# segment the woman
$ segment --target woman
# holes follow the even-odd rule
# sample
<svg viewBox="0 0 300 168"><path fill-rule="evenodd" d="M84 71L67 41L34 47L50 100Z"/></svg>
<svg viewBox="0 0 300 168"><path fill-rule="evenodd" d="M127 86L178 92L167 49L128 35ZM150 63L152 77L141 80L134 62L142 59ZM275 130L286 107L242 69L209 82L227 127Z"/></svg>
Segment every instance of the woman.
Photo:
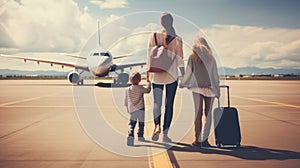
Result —
<svg viewBox="0 0 300 168"><path fill-rule="evenodd" d="M186 73L183 78L180 84L180 87L186 87L192 91L194 103L195 115L195 119L194 123L195 129L195 139L192 145L206 147L210 147L208 140L212 120L211 115L211 110L214 98L215 97L219 97L220 93L219 82L219 77L217 69L217 65L212 53L211 49L206 41L203 37L197 36L195 39L193 47L193 54L189 57L188 62ZM202 133L202 129L203 102L205 105L204 111L206 119L203 131Z"/></svg>
<svg viewBox="0 0 300 168"><path fill-rule="evenodd" d="M172 61L171 67L165 72L150 73L151 80L153 89L154 101L154 106L153 110L155 127L152 138L152 140L158 140L159 136L161 132L161 116L162 94L165 86L166 87L165 108L163 130L163 141L170 142L171 140L168 136L168 132L170 127L173 115L173 108L174 100L178 84L177 80L178 76L178 67L183 75L185 73L184 66L183 56L182 41L180 37L176 35L175 29L173 27L173 17L168 13L163 13L160 19L163 30L161 33L155 33L151 37L149 43L149 48L148 53L150 53L152 47L159 45L166 45L169 51L174 54L175 61ZM149 80L149 75L147 75L147 80Z"/></svg>

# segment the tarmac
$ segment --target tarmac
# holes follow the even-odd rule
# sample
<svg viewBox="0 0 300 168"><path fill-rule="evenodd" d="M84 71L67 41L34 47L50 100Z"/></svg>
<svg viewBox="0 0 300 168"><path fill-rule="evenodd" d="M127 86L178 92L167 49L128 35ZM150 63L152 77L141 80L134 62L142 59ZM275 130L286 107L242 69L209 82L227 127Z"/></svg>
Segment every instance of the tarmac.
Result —
<svg viewBox="0 0 300 168"><path fill-rule="evenodd" d="M146 105L145 142L138 142L136 138L134 146L126 146L126 139L128 120L128 115L125 110L123 96L125 92L123 87L104 87L92 85L96 81L86 82L86 86L73 86L66 80L0 80L0 167L40 167L51 167L55 168L62 167L153 167L181 167L185 168L202 167L208 168L213 167L245 167L262 167L266 168L281 167L300 167L300 148L299 144L300 132L300 81L279 81L269 80L265 81L253 80L246 81L232 80L225 82L230 86L231 106L238 108L242 138L241 147L237 148L233 146L219 148L215 147L214 133L210 134L209 141L213 147L209 148L194 147L190 145L193 140L193 111L191 95L187 89L178 89L175 101L175 111L170 131L171 142L163 142L161 138L157 141L151 141L151 134L153 127L151 108L151 94L145 96ZM227 101L220 101L223 105Z"/></svg>

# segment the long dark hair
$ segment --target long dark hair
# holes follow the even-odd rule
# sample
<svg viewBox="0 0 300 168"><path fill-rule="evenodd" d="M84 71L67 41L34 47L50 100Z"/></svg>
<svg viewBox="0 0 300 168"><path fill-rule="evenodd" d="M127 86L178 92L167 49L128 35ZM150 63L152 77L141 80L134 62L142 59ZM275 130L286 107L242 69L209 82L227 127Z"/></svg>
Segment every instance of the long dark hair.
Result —
<svg viewBox="0 0 300 168"><path fill-rule="evenodd" d="M160 20L161 20L161 24L163 28L163 31L166 35L166 41L167 43L173 38L171 37L176 37L176 33L174 28L173 25L173 18L171 14L169 13L162 13Z"/></svg>

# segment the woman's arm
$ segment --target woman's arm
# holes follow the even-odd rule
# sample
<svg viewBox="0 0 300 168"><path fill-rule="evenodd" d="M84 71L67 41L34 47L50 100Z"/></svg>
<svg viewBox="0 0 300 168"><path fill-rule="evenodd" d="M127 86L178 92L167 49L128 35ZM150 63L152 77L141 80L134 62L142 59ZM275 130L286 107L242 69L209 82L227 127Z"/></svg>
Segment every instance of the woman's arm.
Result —
<svg viewBox="0 0 300 168"><path fill-rule="evenodd" d="M185 71L184 67L179 67L180 71L183 77L185 75Z"/></svg>
<svg viewBox="0 0 300 168"><path fill-rule="evenodd" d="M154 34L151 34L149 38L148 46L147 61L147 69L151 68L149 66L149 56L151 52L152 46L153 48L156 44L155 45ZM149 80L149 76L147 76L148 78L147 79ZM147 73L149 73L148 70Z"/></svg>
<svg viewBox="0 0 300 168"><path fill-rule="evenodd" d="M177 64L179 68L182 75L183 77L185 73L185 71L183 57L183 48L182 39L180 37L176 37L178 38L177 43L177 44L176 48L175 53L177 57Z"/></svg>
<svg viewBox="0 0 300 168"><path fill-rule="evenodd" d="M191 55L188 60L187 66L186 68L186 72L183 77L179 85L181 85L178 87L188 87L191 81L190 80L193 72L193 68L192 57Z"/></svg>
<svg viewBox="0 0 300 168"><path fill-rule="evenodd" d="M149 82L148 81L147 86L146 88L142 86L141 87L141 92L144 93L150 93L151 91L151 83Z"/></svg>

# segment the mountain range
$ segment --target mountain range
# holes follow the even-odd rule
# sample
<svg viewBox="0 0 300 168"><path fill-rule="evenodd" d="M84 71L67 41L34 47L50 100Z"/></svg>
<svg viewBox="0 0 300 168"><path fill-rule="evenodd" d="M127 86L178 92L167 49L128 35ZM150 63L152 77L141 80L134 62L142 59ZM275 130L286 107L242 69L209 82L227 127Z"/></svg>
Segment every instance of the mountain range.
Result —
<svg viewBox="0 0 300 168"><path fill-rule="evenodd" d="M68 72L56 71L39 71L41 70L35 71L24 71L18 70L4 69L0 69L0 75L4 75L8 76L9 75L26 76L64 76L68 75Z"/></svg>
<svg viewBox="0 0 300 168"><path fill-rule="evenodd" d="M226 75L230 75L247 74L257 74L255 75L264 74L292 74L296 75L300 74L300 69L283 69L267 68L249 67L230 68L229 68L225 67L223 68L224 70ZM222 72L222 71L223 70L219 71Z"/></svg>

